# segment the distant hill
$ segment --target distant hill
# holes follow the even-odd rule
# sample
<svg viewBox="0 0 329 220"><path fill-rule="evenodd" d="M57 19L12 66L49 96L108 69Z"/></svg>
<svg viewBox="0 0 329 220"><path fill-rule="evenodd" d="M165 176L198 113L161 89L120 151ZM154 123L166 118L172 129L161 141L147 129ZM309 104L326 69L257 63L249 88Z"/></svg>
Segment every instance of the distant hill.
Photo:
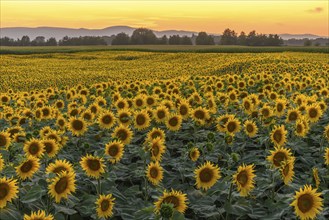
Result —
<svg viewBox="0 0 329 220"><path fill-rule="evenodd" d="M32 40L33 39L38 36L43 36L46 38L55 37L56 39L60 39L66 36L72 37L87 36L108 36L115 35L119 33L123 32L129 35L131 35L136 28L131 27L127 26L114 26L101 29L87 29L83 28L77 29L70 28L48 27L38 27L34 28L20 27L0 28L0 37L7 37L15 39L20 38L25 35L29 36ZM198 34L196 32L176 30L172 30L158 31L154 30L153 32L159 37L166 35L168 36L173 35L177 35L184 36L182 35L191 36L194 34Z"/></svg>
<svg viewBox="0 0 329 220"><path fill-rule="evenodd" d="M16 27L0 28L0 37L7 37L15 39L20 38L25 35L29 36L31 40L39 36L44 36L47 40L47 38L54 37L59 40L66 36L72 37L87 36L111 36L123 32L129 35L131 35L136 28L128 26L112 26L107 28L99 29L88 29L84 28L76 29L72 28L50 27L38 27L34 28L22 27ZM153 31L157 37L161 37L164 35L170 36L173 35L187 36L191 37L193 34L197 35L197 32L181 30L167 30L161 31L153 30ZM296 39L302 39L306 38L313 39L319 38L323 37L311 34L278 34L282 39L286 40L295 38ZM220 36L220 34L212 34L216 36Z"/></svg>

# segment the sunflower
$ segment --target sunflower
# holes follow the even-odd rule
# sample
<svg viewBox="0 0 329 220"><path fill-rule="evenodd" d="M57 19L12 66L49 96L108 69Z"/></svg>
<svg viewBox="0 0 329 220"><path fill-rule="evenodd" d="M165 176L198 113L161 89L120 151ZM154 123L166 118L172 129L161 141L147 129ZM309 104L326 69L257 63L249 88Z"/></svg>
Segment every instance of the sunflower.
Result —
<svg viewBox="0 0 329 220"><path fill-rule="evenodd" d="M95 116L89 108L88 110L84 111L81 115L81 116L87 123L91 123L93 120Z"/></svg>
<svg viewBox="0 0 329 220"><path fill-rule="evenodd" d="M113 141L106 144L105 149L105 155L111 156L110 157L110 162L114 164L120 161L123 155L124 151L124 144L119 141Z"/></svg>
<svg viewBox="0 0 329 220"><path fill-rule="evenodd" d="M2 155L0 152L0 171L2 171L4 167L4 161L2 157Z"/></svg>
<svg viewBox="0 0 329 220"><path fill-rule="evenodd" d="M23 180L24 180L27 178L31 179L34 174L39 170L40 166L39 159L32 156L27 156L29 157L18 166L16 168L16 172L19 177Z"/></svg>
<svg viewBox="0 0 329 220"><path fill-rule="evenodd" d="M161 161L162 157L162 156L165 152L166 146L165 148L164 141L164 140L159 137L156 138L151 140L153 141L150 142L150 147L151 159L157 161Z"/></svg>
<svg viewBox="0 0 329 220"><path fill-rule="evenodd" d="M69 194L70 195L73 191L74 193L76 188L75 185L75 177L74 173L73 173L62 171L62 172L58 174L55 178L53 178L51 183L48 187L49 191L47 192L52 196L50 197L54 198L56 203L60 203L61 199L63 198L67 199Z"/></svg>
<svg viewBox="0 0 329 220"><path fill-rule="evenodd" d="M125 125L120 125L116 127L113 132L112 135L113 138L117 138L125 145L130 143L133 135L133 133L129 128L124 126Z"/></svg>
<svg viewBox="0 0 329 220"><path fill-rule="evenodd" d="M168 129L168 130L173 131L177 131L181 128L182 122L182 117L180 115L176 114L172 114L166 119L165 124Z"/></svg>
<svg viewBox="0 0 329 220"><path fill-rule="evenodd" d="M316 185L316 188L318 188L320 184L320 180L318 172L318 168L313 168L312 171L313 175L313 179Z"/></svg>
<svg viewBox="0 0 329 220"><path fill-rule="evenodd" d="M187 208L187 196L181 192L179 191L172 190L169 192L167 192L166 189L163 193L163 195L154 203L155 207L155 211L158 215L160 212L160 211L162 204L168 203L172 204L174 209L179 212L182 213L184 213Z"/></svg>
<svg viewBox="0 0 329 220"><path fill-rule="evenodd" d="M10 133L8 132L3 131L1 132L0 133L0 148L5 148L7 149L10 145L11 141L10 137Z"/></svg>
<svg viewBox="0 0 329 220"><path fill-rule="evenodd" d="M87 154L86 156L81 158L80 163L81 166L88 176L98 179L101 175L101 174L105 173L104 167L105 167L103 158L98 157L90 155Z"/></svg>
<svg viewBox="0 0 329 220"><path fill-rule="evenodd" d="M290 159L282 161L280 168L281 175L283 180L286 185L290 185L288 184L292 181L294 174L294 161L295 161L294 157L291 157Z"/></svg>
<svg viewBox="0 0 329 220"><path fill-rule="evenodd" d="M274 126L274 129L272 130L270 135L271 139L271 140L275 145L282 146L285 144L286 140L287 131L285 129L284 125L280 125L282 126Z"/></svg>
<svg viewBox="0 0 329 220"><path fill-rule="evenodd" d="M300 190L295 192L294 200L290 205L294 207L295 214L300 218L303 220L311 219L315 219L317 214L319 214L323 208L323 199L320 197L322 193L318 193L317 194L316 189L312 189L312 187L308 185L304 185L304 189L300 188Z"/></svg>
<svg viewBox="0 0 329 220"><path fill-rule="evenodd" d="M209 110L206 109L201 107L199 107L197 108L192 110L191 113L191 118L196 122L201 123L199 124L204 125L206 122L210 117Z"/></svg>
<svg viewBox="0 0 329 220"><path fill-rule="evenodd" d="M146 141L150 141L149 142L158 137L159 137L163 140L165 140L165 134L163 130L162 129L153 127L152 130L147 133Z"/></svg>
<svg viewBox="0 0 329 220"><path fill-rule="evenodd" d="M327 147L324 154L325 164L328 165L329 165L329 147Z"/></svg>
<svg viewBox="0 0 329 220"><path fill-rule="evenodd" d="M236 133L240 131L241 127L240 124L241 124L239 120L234 118L229 118L226 124L225 123L226 130L230 135L231 133L231 135Z"/></svg>
<svg viewBox="0 0 329 220"><path fill-rule="evenodd" d="M118 119L119 123L126 126L130 125L131 121L131 115L132 115L130 111L127 109L120 109L117 114Z"/></svg>
<svg viewBox="0 0 329 220"><path fill-rule="evenodd" d="M190 111L190 106L188 102L189 101L183 100L182 99L177 109L178 114L182 116L183 119L187 119L189 117Z"/></svg>
<svg viewBox="0 0 329 220"><path fill-rule="evenodd" d="M47 154L49 158L55 157L59 149L58 143L55 140L51 139L45 139L47 140L43 140L44 147Z"/></svg>
<svg viewBox="0 0 329 220"><path fill-rule="evenodd" d="M45 148L42 140L34 139L34 138L30 140L25 142L24 144L24 148L23 149L28 156L40 157L44 154Z"/></svg>
<svg viewBox="0 0 329 220"><path fill-rule="evenodd" d="M252 102L249 98L250 97L245 97L242 102L242 104L241 104L245 112L249 114L250 113L253 111L254 107L253 103Z"/></svg>
<svg viewBox="0 0 329 220"><path fill-rule="evenodd" d="M24 214L24 220L54 220L54 218L52 214L47 215L45 211L41 210L36 211L38 212L31 212L31 215Z"/></svg>
<svg viewBox="0 0 329 220"><path fill-rule="evenodd" d="M244 128L245 132L249 137L253 137L257 134L258 130L258 128L255 122L250 120L246 120L244 124Z"/></svg>
<svg viewBox="0 0 329 220"><path fill-rule="evenodd" d="M13 201L11 200L17 197L18 191L17 180L13 179L8 179L5 177L1 178L0 179L0 209L6 207L7 203Z"/></svg>
<svg viewBox="0 0 329 220"><path fill-rule="evenodd" d="M254 173L254 165L249 165L247 166L243 164L243 165L238 167L238 171L233 176L233 181L237 186L240 193L240 195L244 197L248 195L250 191L254 188L254 179L256 175Z"/></svg>
<svg viewBox="0 0 329 220"><path fill-rule="evenodd" d="M61 129L64 129L66 127L66 123L67 123L65 118L61 116L59 117L58 117L56 121L56 125Z"/></svg>
<svg viewBox="0 0 329 220"><path fill-rule="evenodd" d="M313 104L311 105L306 107L306 114L309 120L310 121L314 123L317 122L322 115L322 111L320 106L317 104Z"/></svg>
<svg viewBox="0 0 329 220"><path fill-rule="evenodd" d="M113 214L113 208L115 204L114 202L115 198L111 196L113 195L111 194L107 194L109 195L99 195L99 197L96 202L96 206L97 216L100 218L108 218L112 216Z"/></svg>
<svg viewBox="0 0 329 220"><path fill-rule="evenodd" d="M292 122L296 121L300 118L301 114L299 110L297 109L289 109L287 115L286 121L288 122Z"/></svg>
<svg viewBox="0 0 329 220"><path fill-rule="evenodd" d="M295 128L295 132L294 132L297 136L301 137L305 137L306 136L309 129L308 124L303 121L303 120L300 119L296 121Z"/></svg>
<svg viewBox="0 0 329 220"><path fill-rule="evenodd" d="M277 116L282 116L284 113L287 105L287 101L284 99L276 99L275 112Z"/></svg>
<svg viewBox="0 0 329 220"><path fill-rule="evenodd" d="M115 105L114 103L115 107L119 110L120 109L124 109L129 107L127 100L120 97L115 103Z"/></svg>
<svg viewBox="0 0 329 220"><path fill-rule="evenodd" d="M169 115L169 111L168 108L163 105L161 105L156 108L154 113L154 117L157 123L161 123L165 121L166 117Z"/></svg>
<svg viewBox="0 0 329 220"><path fill-rule="evenodd" d="M329 142L329 124L325 127L324 131L324 135Z"/></svg>
<svg viewBox="0 0 329 220"><path fill-rule="evenodd" d="M98 119L98 123L100 127L100 128L105 129L109 129L113 127L116 121L116 119L114 115L111 111L104 111L99 115Z"/></svg>
<svg viewBox="0 0 329 220"><path fill-rule="evenodd" d="M152 184L156 186L157 185L162 181L163 177L163 169L160 165L158 161L154 162L150 162L150 163L147 168L146 173L147 178Z"/></svg>
<svg viewBox="0 0 329 220"><path fill-rule="evenodd" d="M202 165L197 168L194 172L196 181L196 185L198 189L203 188L201 189L207 190L213 186L221 176L220 173L220 168L216 165L214 165L208 161Z"/></svg>
<svg viewBox="0 0 329 220"><path fill-rule="evenodd" d="M143 111L136 112L134 116L134 127L138 130L142 130L148 128L150 125L150 120L151 122L149 114L148 115L147 111L143 110Z"/></svg>
<svg viewBox="0 0 329 220"><path fill-rule="evenodd" d="M84 119L81 118L71 117L69 119L68 127L69 131L71 131L73 135L78 136L80 136L84 134L87 130L87 125Z"/></svg>
<svg viewBox="0 0 329 220"><path fill-rule="evenodd" d="M220 116L217 120L217 127L216 125L217 130L221 132L225 132L226 130L226 124L228 120L232 118L234 119L234 115L225 114L225 115Z"/></svg>
<svg viewBox="0 0 329 220"><path fill-rule="evenodd" d="M281 163L291 159L292 158L292 154L290 150L291 149L287 149L279 146L277 148L276 146L274 151L270 151L271 155L267 157L267 160L272 163L273 166L277 168L281 167Z"/></svg>
<svg viewBox="0 0 329 220"><path fill-rule="evenodd" d="M265 118L265 119L271 117L273 114L272 108L270 106L266 105L264 105L260 110L260 112L261 116Z"/></svg>
<svg viewBox="0 0 329 220"><path fill-rule="evenodd" d="M63 171L74 174L75 176L75 172L73 168L72 164L71 164L67 161L65 159L63 160L55 160L55 162L51 163L47 166L46 171L47 174L52 173L59 174Z"/></svg>
<svg viewBox="0 0 329 220"><path fill-rule="evenodd" d="M198 148L194 147L189 151L189 157L194 163L197 159L198 161L198 159L200 155L200 150L199 152Z"/></svg>

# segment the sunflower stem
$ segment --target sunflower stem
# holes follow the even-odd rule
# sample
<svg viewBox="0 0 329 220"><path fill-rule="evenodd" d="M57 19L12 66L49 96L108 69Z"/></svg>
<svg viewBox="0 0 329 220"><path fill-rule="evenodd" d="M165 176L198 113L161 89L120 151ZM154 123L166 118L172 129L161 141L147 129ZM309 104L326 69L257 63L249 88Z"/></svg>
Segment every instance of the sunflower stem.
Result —
<svg viewBox="0 0 329 220"><path fill-rule="evenodd" d="M144 200L147 201L148 195L148 181L145 175L144 174L145 188L145 193ZM144 170L148 169L147 168L146 160L146 156L144 153Z"/></svg>
<svg viewBox="0 0 329 220"><path fill-rule="evenodd" d="M229 190L229 192L227 200L228 203L231 204L231 199L233 188L233 182L231 182ZM226 210L226 215L225 219L227 220L229 216L229 214Z"/></svg>
<svg viewBox="0 0 329 220"><path fill-rule="evenodd" d="M97 183L98 191L97 189L99 196L102 192L101 185L101 181L99 177L97 180L98 184Z"/></svg>

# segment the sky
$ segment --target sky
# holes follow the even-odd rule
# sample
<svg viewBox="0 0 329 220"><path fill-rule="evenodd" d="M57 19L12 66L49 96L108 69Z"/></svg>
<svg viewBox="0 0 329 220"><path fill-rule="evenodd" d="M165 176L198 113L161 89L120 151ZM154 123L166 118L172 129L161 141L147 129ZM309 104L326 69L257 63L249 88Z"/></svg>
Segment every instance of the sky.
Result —
<svg viewBox="0 0 329 220"><path fill-rule="evenodd" d="M0 0L1 7L0 16L1 20L0 27L38 27L43 26L77 28L84 28L99 29L111 26L124 25L135 27L144 27L156 30L172 30L205 31L209 33L222 33L226 27L238 32L255 30L259 33L267 34L271 33L284 34L282 33L301 34L309 33L324 36L329 36L329 1L325 0L232 0L193 1L189 0L173 1L175 0L149 0L145 1L129 0L114 1L110 0L56 0Z"/></svg>

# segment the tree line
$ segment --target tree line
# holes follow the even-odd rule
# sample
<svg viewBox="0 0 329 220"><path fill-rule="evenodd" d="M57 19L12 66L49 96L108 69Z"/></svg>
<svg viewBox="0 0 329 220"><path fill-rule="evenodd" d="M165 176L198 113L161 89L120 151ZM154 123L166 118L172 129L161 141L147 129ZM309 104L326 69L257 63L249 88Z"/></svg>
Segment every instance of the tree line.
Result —
<svg viewBox="0 0 329 220"><path fill-rule="evenodd" d="M106 45L110 44L115 45L173 45L215 45L215 36L209 34L205 32L200 32L196 35L193 34L192 37L175 35L169 36L169 38L165 35L159 38L154 34L152 30L145 28L137 28L130 37L127 33L121 33L108 37L83 36L77 37L70 37L66 36L58 41L54 38L45 39L43 36L39 36L32 40L27 36L24 36L20 39L15 40L7 37L0 38L0 45L5 46L57 46L55 45L64 46L93 45ZM217 44L224 45L233 45L256 46L279 46L283 44L283 40L276 34L270 34L268 35L255 33L257 31L252 31L248 34L242 31L239 35L233 30L225 29Z"/></svg>

